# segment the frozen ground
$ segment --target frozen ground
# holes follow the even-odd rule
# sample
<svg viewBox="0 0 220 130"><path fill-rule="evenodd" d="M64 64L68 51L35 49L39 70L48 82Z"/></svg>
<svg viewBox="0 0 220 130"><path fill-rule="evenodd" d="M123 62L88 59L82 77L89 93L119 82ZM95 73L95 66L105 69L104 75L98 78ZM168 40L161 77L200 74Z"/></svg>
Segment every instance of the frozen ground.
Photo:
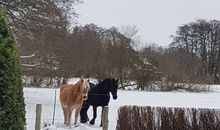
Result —
<svg viewBox="0 0 220 130"><path fill-rule="evenodd" d="M220 86L216 85L210 87L213 92L203 93L176 92L153 92L131 91L126 91L118 90L118 100L113 100L111 96L109 107L109 130L113 130L116 128L117 120L117 111L120 106L127 105L155 106L177 107L181 107L212 108L220 108L220 96L219 89L220 91ZM35 120L36 104L42 104L42 118L41 122L42 126L42 130L97 130L101 130L101 127L99 127L100 121L100 116L101 108L98 108L98 115L95 126L91 126L87 124L78 124L78 127L70 126L72 127L67 127L63 125L63 112L62 112L59 100L59 89L34 88L24 88L24 92L26 107L26 114L27 130L33 130L35 127ZM56 98L55 116L54 125L48 126L52 123L53 111L55 93L55 89L57 91ZM92 115L92 109L90 108L88 113L90 118ZM73 115L72 120L72 125L74 120Z"/></svg>

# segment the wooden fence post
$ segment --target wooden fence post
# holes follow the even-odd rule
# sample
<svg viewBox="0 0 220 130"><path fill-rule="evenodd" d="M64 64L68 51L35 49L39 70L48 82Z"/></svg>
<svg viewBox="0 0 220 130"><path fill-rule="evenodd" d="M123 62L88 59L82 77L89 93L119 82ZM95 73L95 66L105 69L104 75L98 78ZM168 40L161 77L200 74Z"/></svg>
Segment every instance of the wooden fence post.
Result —
<svg viewBox="0 0 220 130"><path fill-rule="evenodd" d="M40 130L41 124L41 117L42 105L41 104L37 104L36 107L36 115L35 126L35 130Z"/></svg>
<svg viewBox="0 0 220 130"><path fill-rule="evenodd" d="M53 114L52 123L54 126L54 121L56 108L56 90L55 88L55 94L54 101L54 105Z"/></svg>
<svg viewBox="0 0 220 130"><path fill-rule="evenodd" d="M102 112L102 120L103 130L108 130L108 126L109 122L108 117L108 110L109 110L108 106L104 106L106 107L103 107Z"/></svg>

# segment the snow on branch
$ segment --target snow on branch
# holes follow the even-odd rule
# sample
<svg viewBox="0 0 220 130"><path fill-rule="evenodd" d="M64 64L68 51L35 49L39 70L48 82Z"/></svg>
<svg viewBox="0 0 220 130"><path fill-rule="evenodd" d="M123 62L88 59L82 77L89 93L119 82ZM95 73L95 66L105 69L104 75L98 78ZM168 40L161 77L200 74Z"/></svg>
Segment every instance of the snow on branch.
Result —
<svg viewBox="0 0 220 130"><path fill-rule="evenodd" d="M21 63L22 66L29 67L35 67L41 65L39 64L27 64ZM20 57L21 59L25 59L34 57L35 55L35 53L31 54L33 55L21 56Z"/></svg>
<svg viewBox="0 0 220 130"><path fill-rule="evenodd" d="M23 59L26 58L30 58L35 56L35 53L31 54L33 55L21 56L19 57Z"/></svg>
<svg viewBox="0 0 220 130"><path fill-rule="evenodd" d="M22 66L31 67L35 67L41 64L25 64L21 63Z"/></svg>

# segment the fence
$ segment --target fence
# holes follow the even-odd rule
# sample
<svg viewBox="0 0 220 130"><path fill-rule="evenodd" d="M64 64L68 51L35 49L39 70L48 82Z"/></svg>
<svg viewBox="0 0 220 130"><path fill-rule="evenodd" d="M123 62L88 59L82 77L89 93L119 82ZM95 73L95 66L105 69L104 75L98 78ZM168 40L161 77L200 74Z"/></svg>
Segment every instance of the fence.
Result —
<svg viewBox="0 0 220 130"><path fill-rule="evenodd" d="M26 120L30 122L35 122L34 127L35 125L35 130L41 130L39 129L44 128L46 129L50 127L50 125L54 125L55 123L64 121L63 114L63 112L61 108L60 102L56 100L60 97L57 96L59 93L58 94L56 88L55 90L48 92L43 91L41 92L25 92L25 97L31 97L33 98L33 101L31 102L30 103L31 99L25 101L26 107L26 113L27 111L26 118ZM100 112L102 116L101 119L103 127L101 128L104 130L108 130L109 121L108 116L109 107L104 107L102 112ZM35 115L33 114L34 112L29 110L35 110L36 108L36 113ZM33 129L33 124L32 127L27 128L28 130L31 129ZM39 98L40 95L38 97L37 96L38 94L44 95L40 97ZM36 97L38 98L37 99L35 99L32 97ZM40 99L42 98L46 98L44 100ZM38 103L40 103L39 100L41 101L41 104ZM104 95L102 96L106 96L108 95ZM35 105L36 107L35 109L34 107ZM33 95L37 95L35 96L33 96ZM31 115L29 116L27 116L27 115ZM33 117L36 116L35 118ZM60 124L59 125L62 127Z"/></svg>
<svg viewBox="0 0 220 130"><path fill-rule="evenodd" d="M37 104L36 107L36 117L35 126L35 130L40 130L41 128L41 116L42 106L41 104ZM102 118L101 116L102 120L101 118L102 122L102 126L103 124L102 128L104 128L101 130L108 130L108 122L109 124L108 115L108 106L104 106L106 107L103 107L102 112ZM52 124L54 124L54 114L53 117Z"/></svg>

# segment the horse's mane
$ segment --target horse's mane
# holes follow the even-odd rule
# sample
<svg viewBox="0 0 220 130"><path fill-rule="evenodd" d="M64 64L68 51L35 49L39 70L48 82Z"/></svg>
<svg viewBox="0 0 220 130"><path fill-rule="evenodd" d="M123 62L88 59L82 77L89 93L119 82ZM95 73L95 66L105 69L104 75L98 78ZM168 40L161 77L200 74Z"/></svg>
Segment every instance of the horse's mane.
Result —
<svg viewBox="0 0 220 130"><path fill-rule="evenodd" d="M78 80L75 84L76 85L81 85L81 80L83 79Z"/></svg>
<svg viewBox="0 0 220 130"><path fill-rule="evenodd" d="M91 83L95 86L93 87L91 87L91 91L88 93L94 93L92 92L99 93L105 93L107 89L107 91L110 89L112 80L109 78L105 79L104 80L99 82L100 83L96 84Z"/></svg>
<svg viewBox="0 0 220 130"><path fill-rule="evenodd" d="M107 82L108 84L110 80L111 82L111 80L112 79L108 78L106 79L105 79L97 84L97 87L100 87L104 85L105 86Z"/></svg>
<svg viewBox="0 0 220 130"><path fill-rule="evenodd" d="M81 80L77 81L76 83L72 84L71 83L71 87L76 87L80 86L80 84Z"/></svg>
<svg viewBox="0 0 220 130"><path fill-rule="evenodd" d="M81 79L74 85L77 85L81 87L86 88L87 87L86 83L90 83L85 79ZM89 86L88 85L88 87L89 87Z"/></svg>
<svg viewBox="0 0 220 130"><path fill-rule="evenodd" d="M82 87L81 78L80 80L76 82L76 83L71 85L71 90L76 89L74 90L81 91L81 85Z"/></svg>

